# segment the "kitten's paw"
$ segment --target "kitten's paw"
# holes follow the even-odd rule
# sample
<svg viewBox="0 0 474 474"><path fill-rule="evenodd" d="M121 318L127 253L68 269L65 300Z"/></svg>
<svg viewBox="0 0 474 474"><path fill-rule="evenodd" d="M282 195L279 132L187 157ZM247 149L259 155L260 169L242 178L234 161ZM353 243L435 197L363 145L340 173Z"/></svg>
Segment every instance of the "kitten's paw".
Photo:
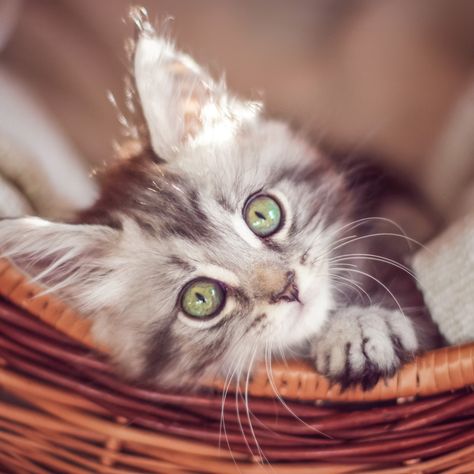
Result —
<svg viewBox="0 0 474 474"><path fill-rule="evenodd" d="M415 352L418 348L417 338L411 321L398 310L388 310L375 307L350 307L333 314L322 329L320 335L316 337L312 343L311 354L318 371L333 381L340 383L344 388L360 383L365 391L374 386L381 377L391 377L402 364L413 358Z"/></svg>

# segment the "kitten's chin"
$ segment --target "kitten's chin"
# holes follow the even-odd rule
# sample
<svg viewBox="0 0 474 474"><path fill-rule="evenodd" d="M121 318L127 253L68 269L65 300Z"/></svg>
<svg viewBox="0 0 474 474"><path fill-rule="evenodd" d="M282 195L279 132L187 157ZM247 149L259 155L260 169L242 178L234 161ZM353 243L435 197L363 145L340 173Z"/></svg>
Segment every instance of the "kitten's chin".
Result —
<svg viewBox="0 0 474 474"><path fill-rule="evenodd" d="M306 302L299 303L295 302L282 305L272 316L277 321L270 336L271 341L277 346L284 347L288 347L306 341L319 332L322 326L326 320L332 306L332 300L328 291L327 295L319 295Z"/></svg>
<svg viewBox="0 0 474 474"><path fill-rule="evenodd" d="M286 309L287 313L286 318L282 318L285 326L281 328L281 336L284 340L280 344L294 345L307 340L319 333L322 326L325 322L329 313L333 308L334 304L329 279L324 276L328 271L328 263L326 259L320 259L316 266L308 267L300 265L295 266L299 290L300 302L296 303L291 303Z"/></svg>
<svg viewBox="0 0 474 474"><path fill-rule="evenodd" d="M307 340L319 332L326 320L331 306L329 300L317 298L301 305L296 314L295 315L295 326L290 330L291 344L305 340Z"/></svg>
<svg viewBox="0 0 474 474"><path fill-rule="evenodd" d="M287 343L293 345L309 339L318 333L325 322L329 313L334 308L334 303L327 279L321 277L315 278L311 276L303 280L306 284L302 285L302 291L300 291L300 302L292 308L288 321L291 326L288 327L286 332ZM299 273L301 276L301 269Z"/></svg>

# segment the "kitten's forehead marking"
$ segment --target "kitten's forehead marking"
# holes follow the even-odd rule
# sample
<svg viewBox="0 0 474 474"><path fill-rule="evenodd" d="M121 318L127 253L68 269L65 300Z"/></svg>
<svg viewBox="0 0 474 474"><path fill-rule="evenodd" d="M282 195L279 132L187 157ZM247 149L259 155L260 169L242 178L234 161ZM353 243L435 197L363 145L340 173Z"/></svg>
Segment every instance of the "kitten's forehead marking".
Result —
<svg viewBox="0 0 474 474"><path fill-rule="evenodd" d="M233 272L225 268L212 264L200 264L196 266L196 272L201 276L211 278L217 280L230 286L236 288L238 288L241 284L240 280L237 275Z"/></svg>

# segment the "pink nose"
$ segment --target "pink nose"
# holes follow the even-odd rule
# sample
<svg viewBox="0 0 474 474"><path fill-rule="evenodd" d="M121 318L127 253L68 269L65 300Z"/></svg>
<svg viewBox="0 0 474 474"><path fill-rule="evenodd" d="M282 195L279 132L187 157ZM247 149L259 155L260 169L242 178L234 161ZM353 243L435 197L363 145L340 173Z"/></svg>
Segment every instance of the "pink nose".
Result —
<svg viewBox="0 0 474 474"><path fill-rule="evenodd" d="M291 271L286 274L287 280L282 290L277 293L273 293L270 300L270 303L278 303L283 301L288 302L296 302L294 301L300 302L298 288L295 282L295 271Z"/></svg>

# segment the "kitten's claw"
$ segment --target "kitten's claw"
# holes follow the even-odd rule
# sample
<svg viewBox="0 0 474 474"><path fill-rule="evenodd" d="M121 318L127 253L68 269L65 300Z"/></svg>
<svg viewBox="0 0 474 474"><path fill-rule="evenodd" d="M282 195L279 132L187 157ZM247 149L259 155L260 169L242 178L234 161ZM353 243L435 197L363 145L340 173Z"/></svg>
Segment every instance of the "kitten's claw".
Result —
<svg viewBox="0 0 474 474"><path fill-rule="evenodd" d="M313 340L311 348L311 355L317 370L333 381L341 384L343 389L360 383L364 391L374 386L381 377L391 377L401 365L411 359L418 348L417 338L411 321L398 310L389 310L375 307L348 307L332 315L321 331L320 335Z"/></svg>

